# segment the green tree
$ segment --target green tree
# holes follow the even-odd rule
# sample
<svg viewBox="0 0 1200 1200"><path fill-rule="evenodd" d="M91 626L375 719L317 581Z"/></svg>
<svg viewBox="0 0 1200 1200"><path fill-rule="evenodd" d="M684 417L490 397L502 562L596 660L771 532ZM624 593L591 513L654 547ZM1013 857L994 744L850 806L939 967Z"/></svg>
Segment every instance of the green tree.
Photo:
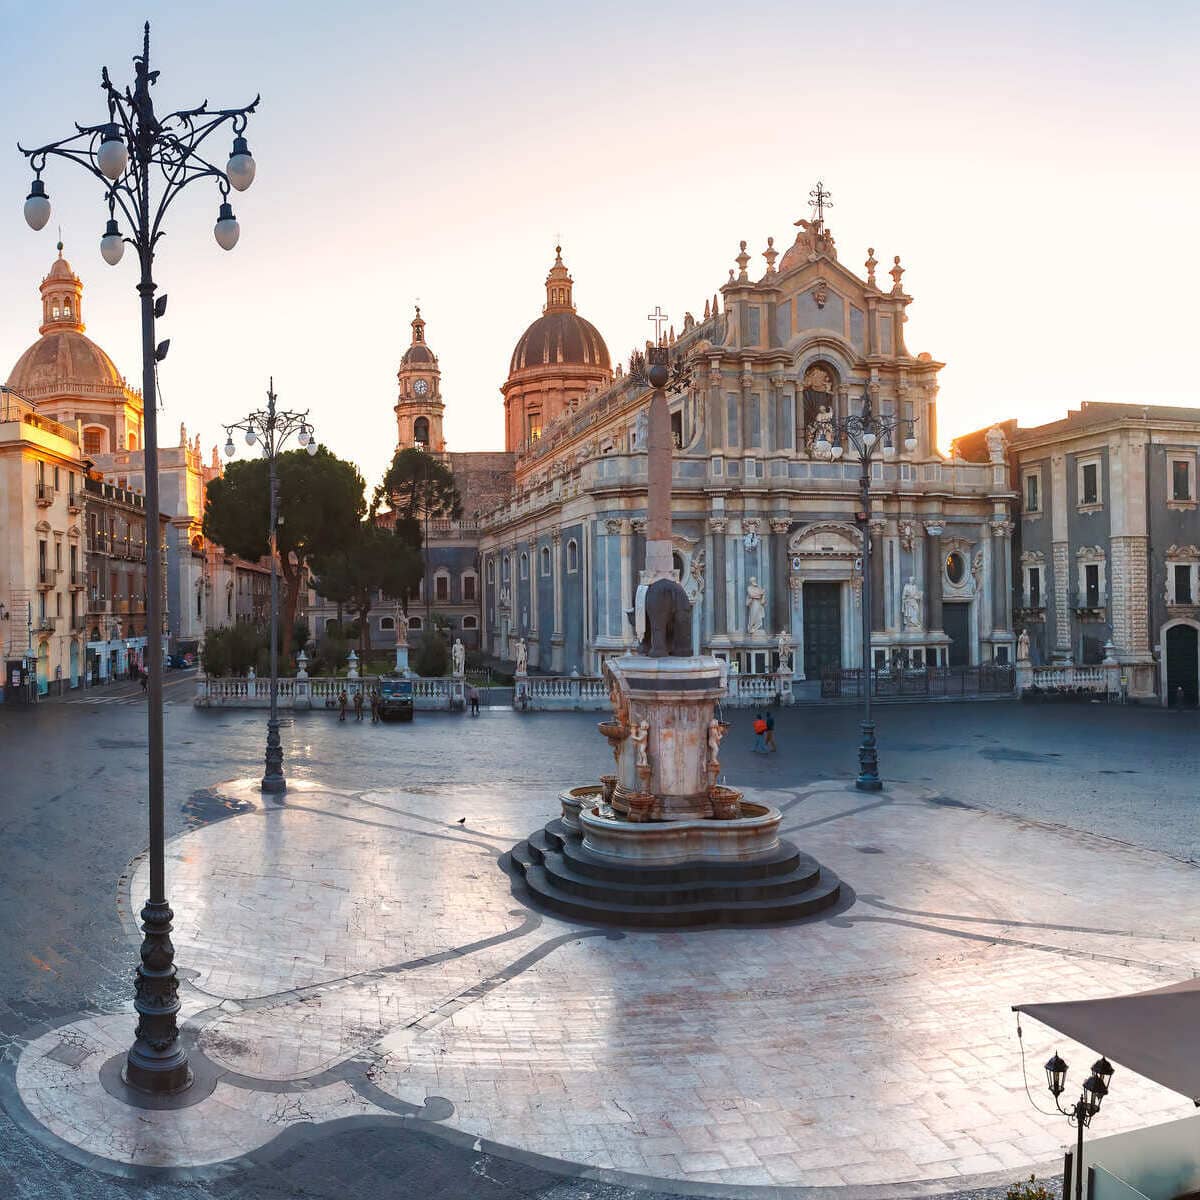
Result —
<svg viewBox="0 0 1200 1200"><path fill-rule="evenodd" d="M371 508L373 515L385 504L395 516L397 524L408 522L418 525L426 519L457 519L461 514L461 500L451 471L440 459L416 448L408 448L397 452L381 483L375 490Z"/></svg>
<svg viewBox="0 0 1200 1200"><path fill-rule="evenodd" d="M447 672L449 663L449 653L445 639L433 630L424 630L419 638L414 657L414 666L418 675L427 678L444 676Z"/></svg>
<svg viewBox="0 0 1200 1200"><path fill-rule="evenodd" d="M285 654L290 651L300 586L304 571L318 555L332 553L358 528L365 510L364 483L354 465L338 458L322 447L314 457L301 450L284 453L277 460L279 522L277 540L283 588L281 620ZM234 554L253 561L269 553L269 500L267 463L262 458L228 463L223 476L208 483L204 522L204 535Z"/></svg>
<svg viewBox="0 0 1200 1200"><path fill-rule="evenodd" d="M378 592L407 606L407 601L416 591L422 578L423 560L420 551L406 537L368 521L361 524L333 552L313 557L314 586L323 597L340 604L354 614L357 621L360 659L366 656L367 649L368 616Z"/></svg>

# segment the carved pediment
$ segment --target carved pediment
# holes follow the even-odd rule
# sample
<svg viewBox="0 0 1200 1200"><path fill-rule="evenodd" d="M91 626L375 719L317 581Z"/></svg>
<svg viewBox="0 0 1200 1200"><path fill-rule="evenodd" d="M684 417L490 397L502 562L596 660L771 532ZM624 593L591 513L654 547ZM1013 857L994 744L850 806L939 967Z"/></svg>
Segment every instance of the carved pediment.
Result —
<svg viewBox="0 0 1200 1200"><path fill-rule="evenodd" d="M853 525L841 522L818 522L806 526L792 534L788 542L789 555L804 558L841 558L857 556L861 551L862 539L860 531Z"/></svg>
<svg viewBox="0 0 1200 1200"><path fill-rule="evenodd" d="M1045 554L1041 551L1024 551L1020 556L1020 563L1023 565L1040 565L1045 563Z"/></svg>
<svg viewBox="0 0 1200 1200"><path fill-rule="evenodd" d="M1200 561L1200 548L1195 545L1177 545L1173 544L1167 549L1166 556L1169 560L1190 561Z"/></svg>
<svg viewBox="0 0 1200 1200"><path fill-rule="evenodd" d="M1076 552L1076 557L1080 559L1095 559L1104 560L1106 557L1106 553L1103 547L1097 545L1092 547L1084 546L1080 546Z"/></svg>
<svg viewBox="0 0 1200 1200"><path fill-rule="evenodd" d="M35 530L40 533L51 533L51 526L46 520L39 520L35 526Z"/></svg>

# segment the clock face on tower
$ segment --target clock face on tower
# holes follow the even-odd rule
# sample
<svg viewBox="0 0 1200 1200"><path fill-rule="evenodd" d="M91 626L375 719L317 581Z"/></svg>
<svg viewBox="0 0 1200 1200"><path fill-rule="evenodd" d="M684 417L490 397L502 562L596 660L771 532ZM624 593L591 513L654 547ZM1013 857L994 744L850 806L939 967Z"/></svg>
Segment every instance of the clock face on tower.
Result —
<svg viewBox="0 0 1200 1200"><path fill-rule="evenodd" d="M419 396L424 396L428 393L429 387L428 382L423 379L418 379L414 384L414 393Z"/></svg>

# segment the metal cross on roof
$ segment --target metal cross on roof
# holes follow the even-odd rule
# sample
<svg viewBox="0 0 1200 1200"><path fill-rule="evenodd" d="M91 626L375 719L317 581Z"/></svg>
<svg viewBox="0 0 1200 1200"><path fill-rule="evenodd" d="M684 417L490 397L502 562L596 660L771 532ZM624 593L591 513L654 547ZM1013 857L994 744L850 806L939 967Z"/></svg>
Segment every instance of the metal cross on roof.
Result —
<svg viewBox="0 0 1200 1200"><path fill-rule="evenodd" d="M818 180L816 188L809 192L810 206L814 211L817 223L822 223L825 208L833 207L831 200L831 193L823 189L823 181Z"/></svg>
<svg viewBox="0 0 1200 1200"><path fill-rule="evenodd" d="M655 325L655 346L661 344L662 338L662 325L667 321L668 316L661 311L661 306L657 305L655 311L647 316L647 320Z"/></svg>

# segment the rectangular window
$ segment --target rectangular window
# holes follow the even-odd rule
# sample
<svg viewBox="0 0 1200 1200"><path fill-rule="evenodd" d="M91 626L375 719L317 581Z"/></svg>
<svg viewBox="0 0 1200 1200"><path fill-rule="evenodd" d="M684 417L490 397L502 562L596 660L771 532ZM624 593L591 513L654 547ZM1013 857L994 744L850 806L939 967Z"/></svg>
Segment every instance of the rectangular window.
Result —
<svg viewBox="0 0 1200 1200"><path fill-rule="evenodd" d="M738 431L738 396L734 393L727 393L727 446L732 449L739 445Z"/></svg>
<svg viewBox="0 0 1200 1200"><path fill-rule="evenodd" d="M1185 459L1173 459L1171 463L1171 498L1175 501L1188 501L1193 499L1191 480L1191 463Z"/></svg>
<svg viewBox="0 0 1200 1200"><path fill-rule="evenodd" d="M1093 505L1099 503L1099 463L1086 463L1081 466L1080 473L1080 503L1084 505Z"/></svg>
<svg viewBox="0 0 1200 1200"><path fill-rule="evenodd" d="M1088 608L1100 608L1100 596L1099 573L1100 569L1098 564L1087 564L1084 569L1085 575L1085 603Z"/></svg>
<svg viewBox="0 0 1200 1200"><path fill-rule="evenodd" d="M473 575L464 576L462 583L463 597L464 602L473 602L476 598L476 581Z"/></svg>
<svg viewBox="0 0 1200 1200"><path fill-rule="evenodd" d="M1028 571L1028 606L1035 609L1041 607L1041 567L1030 567Z"/></svg>
<svg viewBox="0 0 1200 1200"><path fill-rule="evenodd" d="M779 420L779 449L794 449L794 397L788 392L781 397L781 414Z"/></svg>
<svg viewBox="0 0 1200 1200"><path fill-rule="evenodd" d="M449 593L448 580L445 576L438 576L435 580L435 599L442 601L448 600Z"/></svg>
<svg viewBox="0 0 1200 1200"><path fill-rule="evenodd" d="M746 309L747 321L746 336L744 344L748 346L757 346L760 339L760 309L755 306L751 306Z"/></svg>
<svg viewBox="0 0 1200 1200"><path fill-rule="evenodd" d="M1176 604L1194 604L1192 586L1192 570L1190 566L1185 564L1178 564L1173 567L1174 575L1174 600Z"/></svg>
<svg viewBox="0 0 1200 1200"><path fill-rule="evenodd" d="M1029 513L1036 513L1040 511L1040 476L1036 473L1029 473L1025 479L1025 511Z"/></svg>
<svg viewBox="0 0 1200 1200"><path fill-rule="evenodd" d="M761 446L761 398L757 393L750 396L747 412L747 447L753 447L757 448Z"/></svg>

